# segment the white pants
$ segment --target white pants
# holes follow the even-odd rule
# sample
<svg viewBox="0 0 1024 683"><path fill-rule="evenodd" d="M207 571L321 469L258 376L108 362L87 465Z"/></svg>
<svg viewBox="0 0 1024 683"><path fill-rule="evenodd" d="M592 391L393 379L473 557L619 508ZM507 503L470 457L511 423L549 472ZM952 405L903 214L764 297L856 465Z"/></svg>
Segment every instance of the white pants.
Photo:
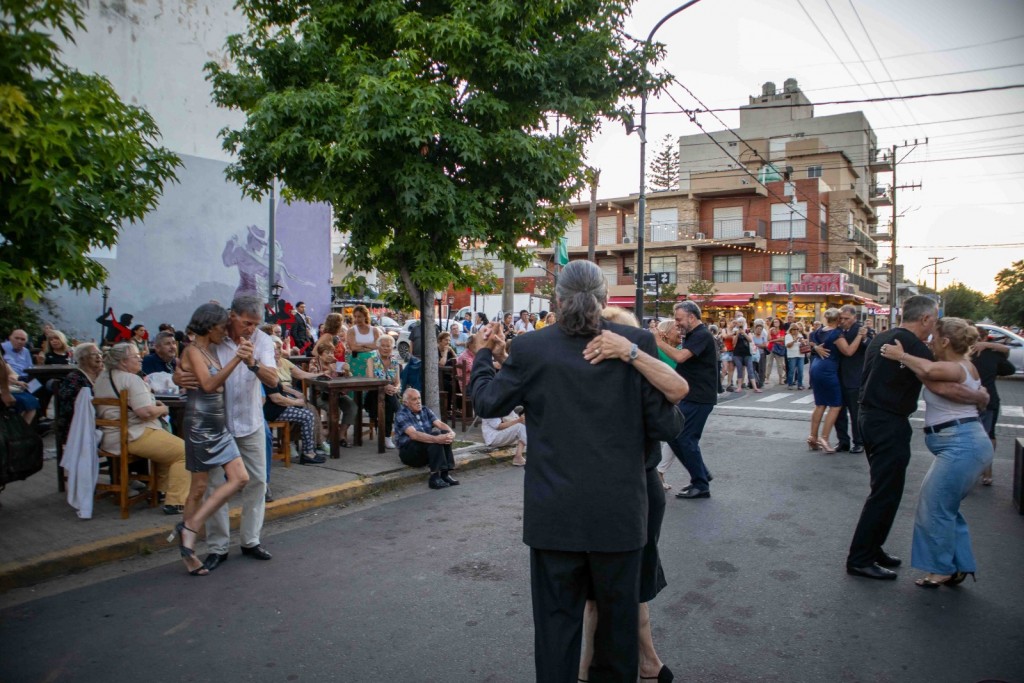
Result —
<svg viewBox="0 0 1024 683"><path fill-rule="evenodd" d="M263 525L265 509L266 473L266 448L265 431L260 429L244 437L234 437L249 477L248 483L241 493L242 511L240 529L240 539L242 547L252 547L260 544L260 535ZM209 553L226 554L230 543L229 504L226 503L206 521L206 541ZM225 473L221 466L210 471L207 495L219 486L226 483Z"/></svg>
<svg viewBox="0 0 1024 683"><path fill-rule="evenodd" d="M659 473L663 474L668 470L672 463L676 458L674 451L671 448L667 442L661 442L661 462L658 464L657 469Z"/></svg>
<svg viewBox="0 0 1024 683"><path fill-rule="evenodd" d="M526 446L527 440L527 434L525 424L517 424L513 426L496 432L490 440L485 444L490 447L501 446L511 446L520 441Z"/></svg>

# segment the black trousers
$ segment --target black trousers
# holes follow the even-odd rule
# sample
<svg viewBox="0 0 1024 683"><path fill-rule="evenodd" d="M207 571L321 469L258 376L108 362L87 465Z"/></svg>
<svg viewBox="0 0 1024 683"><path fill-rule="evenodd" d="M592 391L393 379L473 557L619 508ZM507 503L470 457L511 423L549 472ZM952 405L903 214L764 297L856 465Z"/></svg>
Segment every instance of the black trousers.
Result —
<svg viewBox="0 0 1024 683"><path fill-rule="evenodd" d="M531 581L535 636L536 680L540 683L573 683L578 679L583 613L589 591L596 601L598 617L594 641L594 655L587 680L597 683L632 683L636 682L639 662L638 645L638 617L639 589L642 549L619 553L571 552L531 548Z"/></svg>
<svg viewBox="0 0 1024 683"><path fill-rule="evenodd" d="M385 431L385 436L389 438L392 436L394 417L400 407L398 396L385 394L384 400L385 412L385 418L383 427ZM366 394L366 409L369 416L372 420L377 420L378 400L378 391L368 391ZM381 425L378 421L378 429Z"/></svg>
<svg viewBox="0 0 1024 683"><path fill-rule="evenodd" d="M899 507L904 490L906 470L910 460L910 445L912 431L907 417L862 406L859 415L859 424L870 472L870 493L864 505L852 540L847 561L848 566L863 567L875 562L886 540Z"/></svg>
<svg viewBox="0 0 1024 683"><path fill-rule="evenodd" d="M401 447L399 451L400 460L409 467L421 467L427 464L431 472L449 471L455 469L455 462L451 445L445 444L427 443L415 441L409 441L406 445Z"/></svg>
<svg viewBox="0 0 1024 683"><path fill-rule="evenodd" d="M859 388L850 388L842 387L843 406L838 415L835 426L837 432L840 445L850 446L852 437L852 445L863 445L859 425Z"/></svg>

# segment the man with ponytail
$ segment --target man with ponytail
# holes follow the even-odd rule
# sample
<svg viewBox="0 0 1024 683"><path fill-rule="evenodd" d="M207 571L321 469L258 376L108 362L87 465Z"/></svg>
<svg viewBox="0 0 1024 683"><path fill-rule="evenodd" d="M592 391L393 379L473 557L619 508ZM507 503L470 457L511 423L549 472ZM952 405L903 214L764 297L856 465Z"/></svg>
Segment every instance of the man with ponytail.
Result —
<svg viewBox="0 0 1024 683"><path fill-rule="evenodd" d="M589 681L636 681L638 666L638 612L641 551L646 542L647 499L644 463L645 440L673 440L683 427L681 413L631 365L645 354L657 357L655 338L645 330L604 321L601 316L607 297L606 279L599 268L589 261L572 261L559 275L556 291L559 313L557 323L515 338L512 354L505 356L505 338L499 325L486 326L478 334L470 387L475 410L482 417L504 417L517 405L524 406L531 449L524 482L524 542L530 547L537 681L574 680L578 671L583 611L590 590L599 614ZM632 342L627 357L594 364L583 355L587 344L604 330L613 331ZM502 362L500 373L494 369L494 361Z"/></svg>

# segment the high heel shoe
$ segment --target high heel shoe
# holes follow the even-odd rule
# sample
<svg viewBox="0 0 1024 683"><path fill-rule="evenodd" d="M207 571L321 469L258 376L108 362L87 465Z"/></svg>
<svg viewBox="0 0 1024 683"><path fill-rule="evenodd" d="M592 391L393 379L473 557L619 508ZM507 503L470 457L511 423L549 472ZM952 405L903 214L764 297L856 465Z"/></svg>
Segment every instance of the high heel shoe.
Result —
<svg viewBox="0 0 1024 683"><path fill-rule="evenodd" d="M186 567L188 570L188 559L196 559L194 549L184 546L183 531L188 531L197 534L196 531L186 526L183 521L177 524L174 530L168 537L168 542L173 542L176 535L179 539L179 551L181 556L186 562ZM198 568L189 570L190 576L207 576L209 572L205 565L201 564Z"/></svg>
<svg viewBox="0 0 1024 683"><path fill-rule="evenodd" d="M657 677L640 677L640 681L656 681L659 683L670 683L674 680L674 676L670 669L667 666L663 665L659 671Z"/></svg>
<svg viewBox="0 0 1024 683"><path fill-rule="evenodd" d="M810 450L819 450L820 445L818 437L814 436L809 436L807 439L807 443Z"/></svg>
<svg viewBox="0 0 1024 683"><path fill-rule="evenodd" d="M833 448L832 448L828 440L824 438L818 438L818 444L823 452L831 454L837 451Z"/></svg>
<svg viewBox="0 0 1024 683"><path fill-rule="evenodd" d="M976 577L974 572L962 572L958 571L951 576L948 580L942 583L950 587L956 586L962 583L969 574L976 584Z"/></svg>

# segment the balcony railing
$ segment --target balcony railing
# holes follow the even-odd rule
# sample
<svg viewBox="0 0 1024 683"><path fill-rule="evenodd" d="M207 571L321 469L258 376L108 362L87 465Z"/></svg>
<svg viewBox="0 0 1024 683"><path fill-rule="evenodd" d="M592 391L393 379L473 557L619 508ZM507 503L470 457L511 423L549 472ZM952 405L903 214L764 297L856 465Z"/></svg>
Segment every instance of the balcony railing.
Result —
<svg viewBox="0 0 1024 683"><path fill-rule="evenodd" d="M719 220L670 223L654 223L650 227L648 243L670 242L686 240L725 240L761 238L766 237L767 223L762 219L739 219Z"/></svg>
<svg viewBox="0 0 1024 683"><path fill-rule="evenodd" d="M848 282L863 292L872 296L878 296L879 291L879 287L878 283L870 279L852 272L844 268L839 268L840 272L846 275Z"/></svg>
<svg viewBox="0 0 1024 683"><path fill-rule="evenodd" d="M873 238L868 234L855 226L848 226L848 240L855 243L877 259L877 244Z"/></svg>

